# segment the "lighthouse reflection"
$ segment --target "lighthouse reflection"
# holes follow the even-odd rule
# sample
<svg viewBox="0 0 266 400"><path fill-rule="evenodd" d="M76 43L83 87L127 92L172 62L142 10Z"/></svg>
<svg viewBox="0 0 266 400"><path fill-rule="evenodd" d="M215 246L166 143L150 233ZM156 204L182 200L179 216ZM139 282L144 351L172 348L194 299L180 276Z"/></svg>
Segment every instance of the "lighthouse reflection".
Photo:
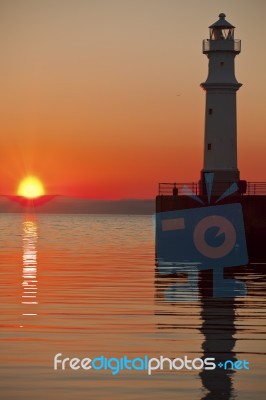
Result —
<svg viewBox="0 0 266 400"><path fill-rule="evenodd" d="M188 327L198 326L203 339L201 344L202 354L199 356L203 359L210 358L215 358L216 368L212 370L203 369L199 371L199 377L202 384L203 394L200 400L228 400L234 398L235 394L234 383L234 377L236 371L226 368L218 367L219 362L224 365L226 360L230 360L234 363L238 358L234 350L236 342L235 336L237 331L236 324L236 315L237 297L242 297L243 293L236 284L235 288L235 292L230 288L231 297L225 297L215 298L213 288L214 274L208 271L198 273L192 268L184 272L180 272L175 275L163 276L159 274L155 273L155 298L157 306L156 310L156 315L158 319L157 326L158 329L169 330L175 332L176 341L178 341L179 321L182 321L181 331L184 331L184 315L188 323ZM190 355L196 352L193 349L193 340L189 341L187 338L187 347L182 354L177 355L181 357L185 355L194 357ZM192 314L186 316L186 310Z"/></svg>
<svg viewBox="0 0 266 400"><path fill-rule="evenodd" d="M204 298L201 299L201 309L202 324L200 330L204 337L204 340L202 344L203 358L213 357L223 364L227 360L236 361L236 354L233 350L235 346L236 340L234 336L236 332L235 321L235 298L220 300L222 299ZM234 398L233 375L235 371L228 369L220 368L216 367L214 371L203 370L199 373L203 386L207 392L202 398L202 400L213 400L222 399L227 400Z"/></svg>
<svg viewBox="0 0 266 400"><path fill-rule="evenodd" d="M38 305L37 296L37 247L38 235L37 224L36 220L34 216L30 216L25 219L22 224L23 234L23 254L22 261L23 259L22 280L22 298L21 302L23 306L23 311L22 315L31 317L37 315L36 308L37 303Z"/></svg>

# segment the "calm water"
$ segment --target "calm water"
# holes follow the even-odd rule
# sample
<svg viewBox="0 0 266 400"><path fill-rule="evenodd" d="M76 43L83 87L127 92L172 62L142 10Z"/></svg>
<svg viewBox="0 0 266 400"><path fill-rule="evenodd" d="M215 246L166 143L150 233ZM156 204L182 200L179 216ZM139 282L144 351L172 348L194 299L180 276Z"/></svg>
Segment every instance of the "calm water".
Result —
<svg viewBox="0 0 266 400"><path fill-rule="evenodd" d="M248 292L247 296L232 299L192 298L186 297L185 289L186 277L179 277L184 289L179 297L170 292L177 278L166 278L155 275L153 218L148 216L28 215L0 215L0 242L1 350L0 399L56 400L115 399L265 399L266 330L265 325L266 265L249 266L244 273L239 272L236 277L246 283ZM64 357L94 358L103 355L107 357L160 357L179 358L187 355L191 358L212 356L224 360L246 359L250 364L251 370L227 371L218 368L213 371L168 371L156 371L149 377L146 371L121 371L115 376L109 371L53 370L53 360L56 353L62 353Z"/></svg>

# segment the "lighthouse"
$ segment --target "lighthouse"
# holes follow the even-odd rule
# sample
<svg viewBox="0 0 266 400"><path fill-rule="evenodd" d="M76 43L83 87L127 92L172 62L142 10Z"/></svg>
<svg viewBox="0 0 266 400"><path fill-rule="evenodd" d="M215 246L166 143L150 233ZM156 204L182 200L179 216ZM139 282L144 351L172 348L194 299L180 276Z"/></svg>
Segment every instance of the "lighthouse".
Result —
<svg viewBox="0 0 266 400"><path fill-rule="evenodd" d="M206 92L204 148L204 161L203 168L201 172L200 189L201 194L205 194L205 183L204 178L206 173L214 173L214 177L213 194L219 195L233 183L238 183L240 178L237 162L237 122L236 93L242 85L237 80L235 76L235 57L241 52L241 41L234 38L234 31L235 27L225 19L225 14L221 13L218 20L209 27L209 38L203 41L203 53L207 55L209 63L207 80L200 85Z"/></svg>
<svg viewBox="0 0 266 400"><path fill-rule="evenodd" d="M171 183L159 183L159 190L156 200L156 252L159 262L163 261L170 272L174 259L177 265L194 265L192 258L195 248L210 259L209 269L220 267L227 256L223 256L219 259L207 254L206 248L215 252L221 250L228 240L235 241L233 231L237 231L243 224L236 220L241 214L242 209L248 256L251 263L265 263L266 257L265 237L266 233L266 182L248 182L240 179L237 161L237 134L236 93L241 86L235 76L235 56L241 52L241 41L234 38L235 27L225 19L225 14L221 13L218 20L209 27L210 31L209 38L203 41L203 53L207 55L209 63L208 74L206 81L200 85L206 93L204 149L204 162L200 180L196 182L186 183L179 182ZM239 247L239 235L237 234L234 248L237 256L243 256L244 252ZM204 268L197 254L194 263L199 262L199 268ZM238 207L238 211L224 213L225 210L233 210L233 207ZM224 221L230 221L234 230L227 229L229 225ZM216 234L217 226L224 235ZM224 239L224 243L218 242L218 238ZM234 255L233 259L236 266L236 259ZM227 224L220 227L221 222ZM200 219L194 221L194 216ZM186 240L183 234L188 235ZM216 231L209 229L215 227ZM189 243L193 245L185 247ZM197 241L200 236L201 240Z"/></svg>

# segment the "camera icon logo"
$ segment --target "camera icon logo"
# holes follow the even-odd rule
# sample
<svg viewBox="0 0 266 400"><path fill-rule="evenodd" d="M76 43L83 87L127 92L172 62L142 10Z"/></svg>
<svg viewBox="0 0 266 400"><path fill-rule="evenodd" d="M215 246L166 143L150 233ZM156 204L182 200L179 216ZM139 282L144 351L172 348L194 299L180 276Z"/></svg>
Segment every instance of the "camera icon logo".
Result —
<svg viewBox="0 0 266 400"><path fill-rule="evenodd" d="M237 203L232 204L218 205L174 211L160 213L156 215L156 247L159 272L163 274L169 273L173 263L185 266L190 265L196 266L198 270L238 266L239 265L244 265L248 262L248 258L245 235L245 231L241 204Z"/></svg>
<svg viewBox="0 0 266 400"><path fill-rule="evenodd" d="M248 262L248 257L242 208L240 203L230 203L217 205L219 202L239 190L238 185L234 183L215 201L215 205L210 205L214 177L214 173L205 173L205 179L208 205L184 184L183 193L204 206L202 207L156 213L156 263L158 272L161 276L178 272L186 272L188 279L186 284L178 281L165 289L165 301L190 301L198 299L199 291L198 281L199 277L199 271L205 269L212 270L213 282L212 289L213 297L226 297L245 296L247 292L246 284L235 279L224 279L224 267L245 266Z"/></svg>

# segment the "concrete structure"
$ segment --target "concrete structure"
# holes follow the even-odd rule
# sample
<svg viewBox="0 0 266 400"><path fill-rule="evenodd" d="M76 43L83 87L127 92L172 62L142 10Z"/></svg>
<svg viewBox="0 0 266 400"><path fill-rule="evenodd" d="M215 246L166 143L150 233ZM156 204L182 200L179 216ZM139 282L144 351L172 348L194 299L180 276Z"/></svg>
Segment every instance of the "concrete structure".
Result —
<svg viewBox="0 0 266 400"><path fill-rule="evenodd" d="M213 171L215 184L213 190L217 194L222 193L231 183L239 181L239 173L237 165L237 127L236 104L236 93L241 86L236 79L234 61L236 55L240 53L241 47L241 41L234 39L234 31L235 27L225 20L225 14L219 14L219 20L210 26L210 38L203 41L203 53L207 55L209 61L208 76L206 81L200 85L206 92L205 128L204 149L204 164L201 176L201 193L204 194L205 187L204 180L204 173Z"/></svg>

